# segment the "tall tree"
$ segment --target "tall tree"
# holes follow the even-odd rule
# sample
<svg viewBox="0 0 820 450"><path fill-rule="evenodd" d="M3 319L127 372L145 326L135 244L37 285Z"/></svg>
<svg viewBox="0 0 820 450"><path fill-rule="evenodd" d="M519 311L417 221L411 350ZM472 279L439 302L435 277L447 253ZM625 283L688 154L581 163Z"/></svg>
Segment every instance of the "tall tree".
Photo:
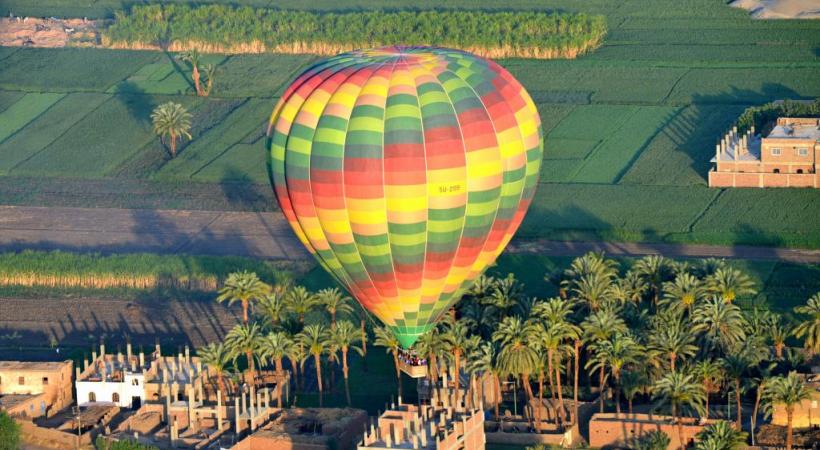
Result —
<svg viewBox="0 0 820 450"><path fill-rule="evenodd" d="M454 365L454 370L455 400L457 404L460 400L460 376L462 367L461 364L462 357L473 348L477 346L481 337L474 335L471 337L467 326L463 319L452 323L444 328L442 335L442 339L445 351L452 357Z"/></svg>
<svg viewBox="0 0 820 450"><path fill-rule="evenodd" d="M213 371L217 377L217 383L224 396L228 394L224 380L224 376L232 359L231 353L226 345L222 343L209 343L209 344L197 350L197 354L200 358L203 364Z"/></svg>
<svg viewBox="0 0 820 450"><path fill-rule="evenodd" d="M678 273L674 280L663 283L663 299L660 303L676 310L681 310L691 314L693 307L705 297L706 290L699 279L688 273Z"/></svg>
<svg viewBox="0 0 820 450"><path fill-rule="evenodd" d="M531 404L533 399L532 389L530 385L530 376L536 369L538 365L538 358L537 347L533 346L538 329L533 323L526 322L515 316L510 316L503 319L493 334L493 340L501 343L501 349L499 353L499 363L505 373L514 374L519 377L527 396L527 405Z"/></svg>
<svg viewBox="0 0 820 450"><path fill-rule="evenodd" d="M616 406L616 415L620 415L620 382L622 369L627 365L637 363L644 349L629 333L615 334L611 339L603 340L595 343L590 346L591 355L587 363L587 369L600 371L601 400L604 396L603 388L607 367L614 381L615 391L614 399ZM603 411L603 400L599 408Z"/></svg>
<svg viewBox="0 0 820 450"><path fill-rule="evenodd" d="M670 321L658 321L648 339L649 347L667 356L672 371L676 371L676 364L679 359L692 357L697 351L698 347L694 345L695 340L695 336L690 330L690 324L681 320L674 320Z"/></svg>
<svg viewBox="0 0 820 450"><path fill-rule="evenodd" d="M820 353L820 293L816 293L808 300L806 305L795 307L794 312L798 314L809 316L800 322L794 330L794 335L799 338L804 338L805 346L812 354Z"/></svg>
<svg viewBox="0 0 820 450"><path fill-rule="evenodd" d="M477 347L473 349L469 362L468 370L473 373L477 373L488 374L492 377L493 387L494 410L496 418L500 416L501 391L500 386L500 379L502 375L497 357L498 353L497 346L490 342L484 342ZM483 389L480 397L483 401L484 396Z"/></svg>
<svg viewBox="0 0 820 450"><path fill-rule="evenodd" d="M659 255L649 255L642 258L635 263L632 269L636 274L644 280L649 287L652 297L653 305L657 305L662 294L663 284L674 277L674 270L668 259Z"/></svg>
<svg viewBox="0 0 820 450"><path fill-rule="evenodd" d="M786 376L776 377L769 382L766 391L765 398L769 406L766 411L771 411L775 405L781 405L785 410L787 418L787 427L786 450L791 450L793 445L793 426L794 410L797 405L806 400L811 399L811 391L800 376L795 372L791 372Z"/></svg>
<svg viewBox="0 0 820 450"><path fill-rule="evenodd" d="M319 305L319 301L315 295L302 286L295 286L289 290L286 296L286 304L289 312L290 312L297 316L300 324L304 325L305 321L305 316L312 311L315 307Z"/></svg>
<svg viewBox="0 0 820 450"><path fill-rule="evenodd" d="M241 355L245 356L248 366L247 376L252 384L256 384L255 369L255 358L262 346L263 340L263 335L261 329L256 322L248 324L239 324L229 331L225 338L225 344L230 350L233 356L234 361Z"/></svg>
<svg viewBox="0 0 820 450"><path fill-rule="evenodd" d="M756 291L754 283L748 275L737 269L729 267L718 268L706 281L707 289L714 295L729 303L733 302L738 297L749 295L755 295Z"/></svg>
<svg viewBox="0 0 820 450"><path fill-rule="evenodd" d="M339 289L334 287L335 288L326 288L321 290L316 293L316 303L323 306L330 316L331 322L331 328L336 326L337 314L350 314L353 312L353 308L351 304L351 298L343 294Z"/></svg>
<svg viewBox="0 0 820 450"><path fill-rule="evenodd" d="M705 301L694 309L692 317L693 331L702 333L703 340L707 349L719 349L724 352L740 343L747 337L744 330L745 320L739 307L716 297Z"/></svg>
<svg viewBox="0 0 820 450"><path fill-rule="evenodd" d="M312 324L306 326L296 337L300 344L305 348L307 353L313 356L314 360L317 379L317 383L319 394L319 402L321 408L323 405L323 397L322 364L321 357L328 352L330 343L330 337L327 330L323 324Z"/></svg>
<svg viewBox="0 0 820 450"><path fill-rule="evenodd" d="M397 337L393 331L386 327L377 327L375 330L375 339L374 344L377 346L384 347L387 353L392 354L396 374L398 395L400 398L402 394L401 379L401 372L398 355L401 348L401 345Z"/></svg>
<svg viewBox="0 0 820 450"><path fill-rule="evenodd" d="M205 93L201 86L201 76L199 68L201 55L197 49L191 49L193 50L180 53L176 58L188 64L192 71L191 77L194 85L197 96L203 96Z"/></svg>
<svg viewBox="0 0 820 450"><path fill-rule="evenodd" d="M231 273L226 280L224 285L219 291L217 302L227 302L229 306L238 300L241 304L243 312L243 323L248 324L249 319L248 310L250 304L266 296L270 291L270 286L260 280L256 274L252 272L243 271Z"/></svg>
<svg viewBox="0 0 820 450"><path fill-rule="evenodd" d="M723 384L724 374L724 369L722 364L712 359L704 359L697 362L692 368L692 373L696 379L701 383L705 394L705 405L704 410L705 414L703 418L708 420L710 412L709 401L710 394L715 394L719 392Z"/></svg>
<svg viewBox="0 0 820 450"><path fill-rule="evenodd" d="M191 127L191 114L180 104L172 102L167 102L156 107L151 114L154 133L158 135L162 142L167 135L169 142L169 153L172 159L177 155L177 140L183 137L193 139L190 133Z"/></svg>
<svg viewBox="0 0 820 450"><path fill-rule="evenodd" d="M745 387L742 380L746 372L752 365L752 361L743 353L727 355L722 361L727 377L732 380L735 393L737 414L736 419L736 429L742 430L742 396Z"/></svg>
<svg viewBox="0 0 820 450"><path fill-rule="evenodd" d="M622 373L621 382L622 392L628 403L628 412L631 416L633 413L633 401L636 395L646 389L648 384L648 380L645 373L637 368L631 370L627 370Z"/></svg>
<svg viewBox="0 0 820 450"><path fill-rule="evenodd" d="M656 402L656 407L665 405L670 407L672 417L677 424L679 441L683 447L682 421L680 416L684 408L690 408L701 414L703 410L705 399L705 393L701 384L690 374L686 374L682 372L670 372L654 383L653 390L653 397Z"/></svg>
<svg viewBox="0 0 820 450"><path fill-rule="evenodd" d="M344 320L337 323L335 327L331 329L331 339L336 347L341 351L342 357L342 364L346 398L348 406L352 405L349 387L349 376L348 355L351 350L363 356L363 350L358 345L361 341L361 337L357 328L351 321Z"/></svg>
<svg viewBox="0 0 820 450"><path fill-rule="evenodd" d="M291 354L294 343L292 339L284 332L274 332L265 336L261 343L260 353L263 359L273 361L276 372L280 381L277 390L277 407L282 408L282 393L283 387L280 382L284 379L284 374L283 359L287 357Z"/></svg>
<svg viewBox="0 0 820 450"><path fill-rule="evenodd" d="M257 300L257 303L259 311L270 324L271 329L276 329L286 318L286 305L281 293L275 292L269 292Z"/></svg>
<svg viewBox="0 0 820 450"><path fill-rule="evenodd" d="M421 336L415 345L415 347L419 355L427 358L428 364L428 371L427 376L432 386L436 381L438 377L438 362L439 356L443 353L445 346L442 334L436 326Z"/></svg>

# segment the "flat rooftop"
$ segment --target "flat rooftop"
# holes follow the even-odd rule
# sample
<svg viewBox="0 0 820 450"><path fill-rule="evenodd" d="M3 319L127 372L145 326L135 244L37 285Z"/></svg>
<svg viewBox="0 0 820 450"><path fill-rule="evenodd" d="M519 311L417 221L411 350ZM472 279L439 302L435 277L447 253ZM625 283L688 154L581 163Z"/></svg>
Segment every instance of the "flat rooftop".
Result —
<svg viewBox="0 0 820 450"><path fill-rule="evenodd" d="M32 395L26 394L9 394L5 395L0 395L0 410L8 410L21 403L23 403L35 397L41 396L43 394L36 394Z"/></svg>
<svg viewBox="0 0 820 450"><path fill-rule="evenodd" d="M817 125L799 124L789 124L785 125L778 125L774 127L767 137L767 138L813 140L820 140L820 129Z"/></svg>
<svg viewBox="0 0 820 450"><path fill-rule="evenodd" d="M66 361L60 362L42 362L20 361L0 361L0 370L11 371L53 371L62 369L67 362Z"/></svg>

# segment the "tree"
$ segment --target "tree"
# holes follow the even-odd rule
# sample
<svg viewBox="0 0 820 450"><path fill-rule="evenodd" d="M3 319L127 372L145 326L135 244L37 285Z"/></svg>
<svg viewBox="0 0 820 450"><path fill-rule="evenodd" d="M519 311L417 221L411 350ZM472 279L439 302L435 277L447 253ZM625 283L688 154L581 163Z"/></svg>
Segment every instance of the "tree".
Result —
<svg viewBox="0 0 820 450"><path fill-rule="evenodd" d="M342 294L342 292L337 288L326 288L316 292L316 302L318 305L322 305L329 314L331 319L331 327L335 327L338 313L350 314L353 312L353 308L350 303L351 298Z"/></svg>
<svg viewBox="0 0 820 450"><path fill-rule="evenodd" d="M755 384L756 390L755 403L751 419L751 440L753 447L755 444L755 430L760 404L768 384L771 380L773 371L777 367L777 363L768 363L759 368L759 375L751 379L751 383Z"/></svg>
<svg viewBox="0 0 820 450"><path fill-rule="evenodd" d="M745 373L753 363L743 352L726 356L722 361L727 377L734 382L734 386L736 401L737 412L736 421L736 429L742 430L742 403L741 403L743 391L742 379Z"/></svg>
<svg viewBox="0 0 820 450"><path fill-rule="evenodd" d="M702 285L701 281L694 276L688 273L678 273L674 280L663 284L663 291L664 291L662 303L676 310L682 310L691 313L693 306L701 301L706 293L706 289Z"/></svg>
<svg viewBox="0 0 820 450"><path fill-rule="evenodd" d="M17 450L20 446L20 425L4 411L0 411L0 450Z"/></svg>
<svg viewBox="0 0 820 450"><path fill-rule="evenodd" d="M302 286L296 286L291 289L286 296L286 304L289 311L297 316L300 324L305 324L305 316L310 312L319 304L319 301L315 295Z"/></svg>
<svg viewBox="0 0 820 450"><path fill-rule="evenodd" d="M216 67L212 64L208 64L204 66L204 71L206 82L206 86L204 90L204 96L209 96L211 92L213 87L213 83L216 72Z"/></svg>
<svg viewBox="0 0 820 450"><path fill-rule="evenodd" d="M266 296L270 291L270 286L261 281L256 274L252 272L243 271L231 273L226 280L224 285L219 291L217 302L223 302L227 301L229 306L237 301L241 302L243 313L243 322L247 325L249 320L248 309L250 304Z"/></svg>
<svg viewBox="0 0 820 450"><path fill-rule="evenodd" d="M611 339L604 340L594 343L590 347L591 355L585 368L592 370L599 370L600 376L601 392L600 396L601 400L600 407L603 413L603 391L606 367L608 367L614 381L615 389L614 401L616 405L616 416L620 414L620 382L622 369L629 364L637 363L644 349L629 333L615 334Z"/></svg>
<svg viewBox="0 0 820 450"><path fill-rule="evenodd" d="M530 376L538 366L538 357L537 348L534 344L538 329L533 323L526 322L515 316L510 316L504 318L498 326L492 337L494 341L498 341L502 347L499 353L499 365L505 373L517 375L520 379L527 395L527 405L531 404L533 397L530 381Z"/></svg>
<svg viewBox="0 0 820 450"><path fill-rule="evenodd" d="M723 365L711 359L704 359L696 363L692 368L692 372L694 376L702 385L705 395L704 419L709 419L710 410L709 405L709 395L719 393L723 382L724 374Z"/></svg>
<svg viewBox="0 0 820 450"><path fill-rule="evenodd" d="M706 285L709 292L726 302L731 303L738 297L756 294L754 283L749 276L737 269L729 267L723 267L717 269L712 275L707 278Z"/></svg>
<svg viewBox="0 0 820 450"><path fill-rule="evenodd" d="M445 343L442 336L437 327L435 327L423 334L416 343L415 347L419 355L427 358L428 362L428 371L427 375L431 384L435 383L438 376L438 356L444 351Z"/></svg>
<svg viewBox="0 0 820 450"><path fill-rule="evenodd" d="M787 418L787 426L786 449L791 450L793 443L793 419L795 406L806 400L811 400L811 390L806 385L803 380L796 372L792 371L786 376L775 377L768 383L764 397L768 406L766 411L772 411L775 405L781 405L785 410Z"/></svg>
<svg viewBox="0 0 820 450"><path fill-rule="evenodd" d="M669 446L671 441L668 435L661 431L657 430L652 430L637 437L632 440L631 447L634 450L666 450Z"/></svg>
<svg viewBox="0 0 820 450"><path fill-rule="evenodd" d="M331 343L328 331L322 324L312 324L304 327L303 331L298 334L296 338L305 349L308 354L313 356L315 365L319 395L319 402L321 408L323 405L323 385L321 367L321 356L328 352Z"/></svg>
<svg viewBox="0 0 820 450"><path fill-rule="evenodd" d="M733 428L729 422L725 421L719 421L709 425L696 435L696 443L694 448L697 450L739 450L746 447L747 433L739 431Z"/></svg>
<svg viewBox="0 0 820 450"><path fill-rule="evenodd" d="M98 450L159 450L159 448L153 445L141 444L126 438L115 441L110 440L100 435L98 436L94 442L94 447ZM8 449L2 445L4 443L0 443L0 449L5 450ZM15 447L7 447L10 449Z"/></svg>
<svg viewBox="0 0 820 450"><path fill-rule="evenodd" d="M715 297L702 303L695 308L692 315L693 331L701 333L707 349L720 349L725 352L745 339L746 335L744 330L745 320L739 307Z"/></svg>
<svg viewBox="0 0 820 450"><path fill-rule="evenodd" d="M259 311L270 323L271 329L276 329L278 325L286 319L286 306L282 294L275 292L271 292L258 299L257 303Z"/></svg>
<svg viewBox="0 0 820 450"><path fill-rule="evenodd" d="M628 402L628 412L631 416L633 413L633 399L638 393L646 389L648 382L646 375L638 369L634 370L627 370L622 373L621 382L622 393Z"/></svg>
<svg viewBox="0 0 820 450"><path fill-rule="evenodd" d="M649 347L667 356L670 364L670 370L676 371L676 363L679 358L688 358L693 356L697 352L698 347L694 345L695 337L689 329L686 323L680 320L672 321L659 321L649 338Z"/></svg>
<svg viewBox="0 0 820 450"><path fill-rule="evenodd" d="M335 327L331 329L331 339L335 347L341 351L342 355L343 373L345 385L345 393L348 406L350 406L351 402L349 387L349 378L348 355L350 349L363 356L363 350L355 344L361 343L361 337L357 328L352 322L344 320L337 323Z"/></svg>
<svg viewBox="0 0 820 450"><path fill-rule="evenodd" d="M164 137L168 135L169 143L169 152L172 159L176 156L177 139L184 137L192 139L190 132L192 115L180 104L172 102L167 102L156 107L153 111L151 115L154 133L158 135L163 143Z"/></svg>
<svg viewBox="0 0 820 450"><path fill-rule="evenodd" d="M308 356L305 348L303 344L299 342L294 342L294 345L291 346L287 355L289 361L294 370L295 379L297 387L303 388L305 375L304 370L304 364ZM301 380L299 377L300 371L302 374Z"/></svg>
<svg viewBox="0 0 820 450"><path fill-rule="evenodd" d="M392 354L397 380L398 395L401 397L401 373L398 355L401 348L401 344L393 331L386 327L377 327L375 330L375 339L374 343L376 346L385 347L387 353Z"/></svg>
<svg viewBox="0 0 820 450"><path fill-rule="evenodd" d="M656 402L656 407L665 405L670 407L673 419L678 425L679 442L683 445L682 428L682 423L679 415L684 408L690 408L702 414L705 400L705 393L701 384L690 374L686 374L682 372L670 372L658 380L653 387L653 397Z"/></svg>
<svg viewBox="0 0 820 450"><path fill-rule="evenodd" d="M232 360L232 355L227 346L223 343L211 343L197 350L197 353L203 364L216 373L219 388L223 395L227 394L224 378L225 373Z"/></svg>
<svg viewBox="0 0 820 450"><path fill-rule="evenodd" d="M273 361L276 372L280 380L284 379L283 359L292 353L295 344L291 338L284 332L273 332L264 337L261 343L260 353L262 358L269 361ZM282 408L282 386L277 387L277 407Z"/></svg>
<svg viewBox="0 0 820 450"><path fill-rule="evenodd" d="M659 255L649 255L642 258L635 263L632 269L649 287L652 294L653 305L657 306L662 293L663 284L671 279L674 275L672 266L667 258Z"/></svg>
<svg viewBox="0 0 820 450"><path fill-rule="evenodd" d="M194 83L195 91L198 96L203 96L207 95L201 86L201 76L199 68L200 59L200 55L197 49L193 49L193 50L180 53L176 58L188 64L192 71L191 78Z"/></svg>
<svg viewBox="0 0 820 450"><path fill-rule="evenodd" d="M469 371L477 373L488 373L493 377L494 406L495 418L500 416L501 393L500 384L500 379L503 373L500 368L498 361L498 347L491 342L484 342L473 350L471 358L469 360ZM481 398L485 397L482 394Z"/></svg>
<svg viewBox="0 0 820 450"><path fill-rule="evenodd" d="M798 314L810 316L798 324L794 331L794 335L799 338L804 338L805 346L812 354L820 352L820 293L816 293L808 300L806 305L795 307L794 312Z"/></svg>
<svg viewBox="0 0 820 450"><path fill-rule="evenodd" d="M478 345L481 337L474 335L470 337L468 328L463 320L452 322L452 323L445 327L441 337L444 345L444 350L453 357L454 366L455 402L458 404L460 396L460 382L461 360L462 356Z"/></svg>
<svg viewBox="0 0 820 450"><path fill-rule="evenodd" d="M225 343L232 355L234 362L241 355L245 355L248 366L247 376L251 383L255 384L255 354L258 354L263 342L263 337L260 326L255 322L250 324L239 324L229 331L225 338Z"/></svg>
<svg viewBox="0 0 820 450"><path fill-rule="evenodd" d="M523 285L515 278L513 274L509 274L506 278L495 281L490 295L485 298L484 302L490 306L493 314L496 318L495 322L500 321L503 317L507 316L520 309L523 296Z"/></svg>

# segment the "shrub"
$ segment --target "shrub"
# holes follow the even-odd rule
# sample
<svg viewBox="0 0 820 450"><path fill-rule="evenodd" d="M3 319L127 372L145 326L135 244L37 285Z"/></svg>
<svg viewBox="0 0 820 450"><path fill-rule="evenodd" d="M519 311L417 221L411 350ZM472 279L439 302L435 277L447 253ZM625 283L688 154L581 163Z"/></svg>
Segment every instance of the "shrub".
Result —
<svg viewBox="0 0 820 450"><path fill-rule="evenodd" d="M0 411L0 450L17 450L20 446L20 426L6 412Z"/></svg>

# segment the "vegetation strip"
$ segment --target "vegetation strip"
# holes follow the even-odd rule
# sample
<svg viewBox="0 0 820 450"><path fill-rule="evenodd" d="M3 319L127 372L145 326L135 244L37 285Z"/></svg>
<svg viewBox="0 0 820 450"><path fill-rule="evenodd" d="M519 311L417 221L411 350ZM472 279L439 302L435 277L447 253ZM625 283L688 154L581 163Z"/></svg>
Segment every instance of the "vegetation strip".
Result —
<svg viewBox="0 0 820 450"><path fill-rule="evenodd" d="M129 12L117 12L115 23L103 33L103 44L114 48L186 50L194 48L207 52L226 53L307 53L330 55L359 48L393 45L434 45L458 48L488 57L567 58L573 58L599 47L606 32L606 22L603 16L582 14L533 12L433 11L364 12L348 13L319 13L218 5L190 6L182 4L134 5Z"/></svg>

